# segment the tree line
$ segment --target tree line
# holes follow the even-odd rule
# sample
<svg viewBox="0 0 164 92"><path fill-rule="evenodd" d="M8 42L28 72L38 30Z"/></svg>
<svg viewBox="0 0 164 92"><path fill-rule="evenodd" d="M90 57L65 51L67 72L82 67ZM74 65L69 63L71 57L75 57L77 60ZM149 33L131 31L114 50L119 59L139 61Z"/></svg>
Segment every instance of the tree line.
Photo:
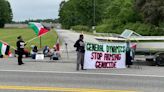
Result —
<svg viewBox="0 0 164 92"><path fill-rule="evenodd" d="M65 1L61 2L60 6L59 15L59 20L63 27L68 29L71 28L82 29L84 32L85 28L87 31L91 29L93 27L91 26L96 26L96 30L97 32L116 33L120 33L125 29L130 29L140 34L145 35L164 35L164 4L163 0L70 0L66 2Z"/></svg>
<svg viewBox="0 0 164 92"><path fill-rule="evenodd" d="M42 23L40 22L53 23L59 23L59 20L57 19L28 19L30 20L21 21L15 22L17 21L12 21L13 25L15 23L17 23L20 24L18 23L23 24L28 24L30 22L37 22Z"/></svg>
<svg viewBox="0 0 164 92"><path fill-rule="evenodd" d="M13 14L12 15L12 10L10 4L7 0L0 0L0 28L3 28L5 24L6 23L8 23L12 22Z"/></svg>

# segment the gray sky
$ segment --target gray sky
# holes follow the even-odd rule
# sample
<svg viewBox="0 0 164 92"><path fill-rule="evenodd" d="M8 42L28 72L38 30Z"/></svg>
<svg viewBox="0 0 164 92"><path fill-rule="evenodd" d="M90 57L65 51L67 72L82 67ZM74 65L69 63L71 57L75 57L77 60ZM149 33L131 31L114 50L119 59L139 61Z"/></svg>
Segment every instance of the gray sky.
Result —
<svg viewBox="0 0 164 92"><path fill-rule="evenodd" d="M12 8L13 14L13 20L16 21L21 21L31 19L44 19L51 18L55 19L53 18L58 18L58 14L59 6L60 2L64 0L8 0L10 3Z"/></svg>

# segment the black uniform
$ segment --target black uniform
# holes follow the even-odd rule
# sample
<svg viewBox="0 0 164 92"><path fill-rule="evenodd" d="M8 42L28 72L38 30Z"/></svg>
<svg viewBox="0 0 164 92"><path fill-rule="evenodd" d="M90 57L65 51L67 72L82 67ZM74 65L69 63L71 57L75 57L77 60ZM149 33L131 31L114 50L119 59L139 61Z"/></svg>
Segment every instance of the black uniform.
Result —
<svg viewBox="0 0 164 92"><path fill-rule="evenodd" d="M18 40L16 44L17 44L17 48L18 58L18 65L24 64L22 61L22 55L24 54L24 50L25 42L22 40Z"/></svg>

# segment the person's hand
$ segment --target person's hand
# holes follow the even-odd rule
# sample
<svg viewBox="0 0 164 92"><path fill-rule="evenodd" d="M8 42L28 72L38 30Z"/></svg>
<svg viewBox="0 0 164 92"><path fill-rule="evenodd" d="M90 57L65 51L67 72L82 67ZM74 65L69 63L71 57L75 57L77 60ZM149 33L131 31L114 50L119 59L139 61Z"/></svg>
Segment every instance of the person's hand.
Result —
<svg viewBox="0 0 164 92"><path fill-rule="evenodd" d="M25 42L24 46L26 46L28 42Z"/></svg>

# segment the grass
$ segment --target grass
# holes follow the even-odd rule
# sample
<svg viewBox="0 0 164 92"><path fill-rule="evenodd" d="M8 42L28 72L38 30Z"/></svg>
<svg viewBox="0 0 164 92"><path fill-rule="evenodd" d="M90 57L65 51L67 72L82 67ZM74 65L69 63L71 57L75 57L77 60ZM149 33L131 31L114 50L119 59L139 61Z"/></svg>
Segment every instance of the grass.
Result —
<svg viewBox="0 0 164 92"><path fill-rule="evenodd" d="M20 34L23 38L23 39L25 42L35 37L37 37L33 30L29 28L10 28L12 29L7 28L5 29L0 29L0 40L4 40L3 41L8 43L9 45L15 47L16 49L16 44L17 38ZM57 35L55 31L53 30L51 30L51 31L41 37L42 47L42 48L47 45L47 47L48 45L51 49L56 42L57 36ZM28 42L25 48L29 50L30 52L31 48L31 45L35 45L39 47L37 48L40 48L40 38L37 38L35 39L30 42ZM14 49L11 49L11 51L14 51Z"/></svg>

